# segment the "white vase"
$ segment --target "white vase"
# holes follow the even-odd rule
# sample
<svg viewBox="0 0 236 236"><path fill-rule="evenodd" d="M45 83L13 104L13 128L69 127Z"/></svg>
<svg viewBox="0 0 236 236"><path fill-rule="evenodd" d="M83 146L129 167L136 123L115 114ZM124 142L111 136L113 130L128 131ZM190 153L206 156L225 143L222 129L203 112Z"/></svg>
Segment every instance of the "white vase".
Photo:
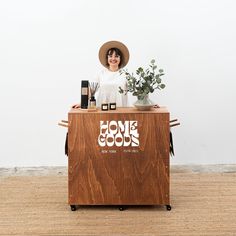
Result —
<svg viewBox="0 0 236 236"><path fill-rule="evenodd" d="M142 111L146 111L151 110L151 109L154 105L154 103L149 99L149 95L147 93L146 95L138 97L136 98L138 99L134 104L134 105L138 110Z"/></svg>

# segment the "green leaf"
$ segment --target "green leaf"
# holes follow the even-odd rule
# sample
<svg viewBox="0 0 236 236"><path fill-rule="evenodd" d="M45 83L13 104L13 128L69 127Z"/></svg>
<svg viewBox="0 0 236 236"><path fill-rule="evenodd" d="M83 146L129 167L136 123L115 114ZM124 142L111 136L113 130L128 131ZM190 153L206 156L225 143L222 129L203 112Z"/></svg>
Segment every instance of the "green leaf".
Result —
<svg viewBox="0 0 236 236"><path fill-rule="evenodd" d="M123 93L127 94L127 92L129 92L133 95L139 97L141 97L149 93L154 93L155 89L159 89L160 90L165 88L165 84L162 83L161 75L165 75L164 74L162 69L157 69L156 61L152 58L151 62L147 68L138 67L135 72L131 72L129 73L127 69L121 69L120 72L121 74L124 73L126 79L127 85L127 89L123 89L119 86L119 93Z"/></svg>

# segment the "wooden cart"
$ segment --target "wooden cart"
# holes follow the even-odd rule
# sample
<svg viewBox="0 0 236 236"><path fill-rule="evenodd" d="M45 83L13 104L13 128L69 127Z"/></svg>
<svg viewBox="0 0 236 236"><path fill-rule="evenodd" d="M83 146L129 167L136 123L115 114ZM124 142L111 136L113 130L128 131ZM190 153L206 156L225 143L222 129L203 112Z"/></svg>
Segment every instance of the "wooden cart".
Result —
<svg viewBox="0 0 236 236"><path fill-rule="evenodd" d="M170 132L169 117L169 113L165 107L154 109L150 111L139 111L134 108L119 108L113 111L99 111L89 112L86 110L72 109L68 114L68 201L72 210L76 210L76 205L118 205L120 210L123 210L125 205L165 205L167 210L171 210L170 202L169 153Z"/></svg>

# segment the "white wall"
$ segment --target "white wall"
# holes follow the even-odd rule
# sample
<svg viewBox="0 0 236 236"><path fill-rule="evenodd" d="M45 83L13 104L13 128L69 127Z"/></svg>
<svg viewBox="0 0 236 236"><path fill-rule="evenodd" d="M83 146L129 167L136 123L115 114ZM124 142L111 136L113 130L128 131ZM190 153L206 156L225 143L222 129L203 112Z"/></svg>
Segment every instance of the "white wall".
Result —
<svg viewBox="0 0 236 236"><path fill-rule="evenodd" d="M23 0L1 0L0 5L0 107L1 111L0 134L0 166L8 167L17 166L67 165L67 158L64 154L64 141L66 130L57 126L57 122L61 119L66 118L70 105L80 100L80 79L90 79L102 68L99 63L97 55L100 45L106 41L114 39L122 41L129 47L131 55L128 67L130 71L141 65L147 65L152 58L156 58L160 67L164 69L166 73L165 77L166 89L154 95L152 99L169 108L172 118L179 118L181 126L173 129L176 155L171 161L172 164L204 164L235 163L235 143L236 121L235 100L236 72L235 68L236 56L236 14L236 2L232 0L195 0L170 0L160 1L156 0L136 1L121 0L117 1L104 0L94 1L85 0L73 1L43 0L39 1Z"/></svg>

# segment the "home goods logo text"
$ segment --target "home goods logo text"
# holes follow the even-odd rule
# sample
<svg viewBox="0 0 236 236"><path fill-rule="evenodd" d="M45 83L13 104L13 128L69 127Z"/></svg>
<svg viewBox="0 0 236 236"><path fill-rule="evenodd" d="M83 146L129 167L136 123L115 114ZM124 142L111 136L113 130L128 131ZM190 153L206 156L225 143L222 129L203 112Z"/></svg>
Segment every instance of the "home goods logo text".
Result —
<svg viewBox="0 0 236 236"><path fill-rule="evenodd" d="M109 147L115 146L119 147L123 146L126 147L130 146L135 147L139 146L139 140L138 125L138 121L133 120L135 121L100 121L100 133L98 137L98 144L102 147L108 146Z"/></svg>

